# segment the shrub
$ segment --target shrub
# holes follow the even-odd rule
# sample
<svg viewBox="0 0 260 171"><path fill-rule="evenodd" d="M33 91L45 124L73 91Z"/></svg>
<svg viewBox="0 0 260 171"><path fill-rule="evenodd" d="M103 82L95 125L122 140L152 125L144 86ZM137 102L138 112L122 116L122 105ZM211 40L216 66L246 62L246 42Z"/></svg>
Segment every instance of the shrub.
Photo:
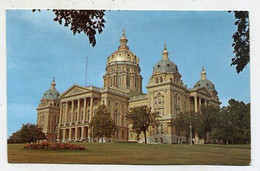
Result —
<svg viewBox="0 0 260 171"><path fill-rule="evenodd" d="M24 148L27 149L42 149L59 150L84 150L86 149L85 146L73 144L67 143L53 143L43 142L41 143L33 143L24 145Z"/></svg>

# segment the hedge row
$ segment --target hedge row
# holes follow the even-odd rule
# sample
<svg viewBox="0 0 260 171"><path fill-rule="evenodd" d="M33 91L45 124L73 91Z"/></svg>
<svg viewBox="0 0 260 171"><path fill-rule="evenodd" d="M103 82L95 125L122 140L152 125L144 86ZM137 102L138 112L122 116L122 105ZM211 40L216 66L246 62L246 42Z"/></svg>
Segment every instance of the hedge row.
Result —
<svg viewBox="0 0 260 171"><path fill-rule="evenodd" d="M41 143L33 143L24 145L24 148L27 149L43 149L60 150L84 150L86 149L85 146L78 145L67 143L53 143L43 142Z"/></svg>

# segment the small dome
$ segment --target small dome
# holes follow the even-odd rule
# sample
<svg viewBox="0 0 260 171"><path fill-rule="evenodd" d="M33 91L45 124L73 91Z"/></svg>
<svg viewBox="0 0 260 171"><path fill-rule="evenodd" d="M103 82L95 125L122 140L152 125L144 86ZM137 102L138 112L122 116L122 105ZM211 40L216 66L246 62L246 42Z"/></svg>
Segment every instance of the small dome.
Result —
<svg viewBox="0 0 260 171"><path fill-rule="evenodd" d="M178 72L178 70L177 65L172 62L173 61L167 60L162 60L158 62L153 68L153 72L159 71L162 72Z"/></svg>
<svg viewBox="0 0 260 171"><path fill-rule="evenodd" d="M51 84L51 88L44 93L42 97L42 99L44 99L53 100L58 99L58 98L60 94L55 88L56 84L55 85L55 81L54 78Z"/></svg>
<svg viewBox="0 0 260 171"><path fill-rule="evenodd" d="M47 90L44 94L42 98L44 99L53 100L58 99L58 98L60 94L57 90L56 90L51 89Z"/></svg>
<svg viewBox="0 0 260 171"><path fill-rule="evenodd" d="M207 90L211 91L215 90L215 87L213 83L206 78L206 73L204 69L204 66L202 66L201 77L201 79L194 85L194 89L195 88L205 87Z"/></svg>
<svg viewBox="0 0 260 171"><path fill-rule="evenodd" d="M215 90L215 87L213 83L207 79L202 80L202 79L198 81L194 86L194 88L197 88L204 87L208 90L211 91Z"/></svg>
<svg viewBox="0 0 260 171"><path fill-rule="evenodd" d="M153 68L153 72L159 71L162 72L174 72L172 73L178 72L178 70L177 65L170 60L169 61L168 54L169 54L167 50L166 45L164 45L164 49L162 53L163 59L158 62Z"/></svg>

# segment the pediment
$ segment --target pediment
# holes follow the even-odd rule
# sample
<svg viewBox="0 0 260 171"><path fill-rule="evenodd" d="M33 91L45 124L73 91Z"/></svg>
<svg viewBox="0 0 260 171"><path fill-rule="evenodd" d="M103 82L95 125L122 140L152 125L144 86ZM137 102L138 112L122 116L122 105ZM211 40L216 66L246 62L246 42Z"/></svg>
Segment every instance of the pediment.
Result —
<svg viewBox="0 0 260 171"><path fill-rule="evenodd" d="M76 85L74 85L66 91L60 95L60 98L69 96L79 94L85 92L89 92L89 90L83 87Z"/></svg>
<svg viewBox="0 0 260 171"><path fill-rule="evenodd" d="M209 96L211 96L211 93L204 87L200 87L202 88L198 88L197 91L199 93Z"/></svg>

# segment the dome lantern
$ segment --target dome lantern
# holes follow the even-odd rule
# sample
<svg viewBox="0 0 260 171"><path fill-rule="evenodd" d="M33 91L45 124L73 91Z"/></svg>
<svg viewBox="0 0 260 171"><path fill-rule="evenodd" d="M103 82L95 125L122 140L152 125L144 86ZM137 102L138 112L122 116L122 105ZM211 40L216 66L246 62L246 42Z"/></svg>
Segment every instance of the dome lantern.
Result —
<svg viewBox="0 0 260 171"><path fill-rule="evenodd" d="M168 55L169 53L166 47L166 44L164 44L164 49L162 53L163 59L164 60L169 60Z"/></svg>
<svg viewBox="0 0 260 171"><path fill-rule="evenodd" d="M54 90L55 90L56 83L55 82L55 77L53 77L53 80L51 84L51 89Z"/></svg>
<svg viewBox="0 0 260 171"><path fill-rule="evenodd" d="M129 47L127 45L128 40L125 35L125 29L123 29L122 33L123 33L121 38L120 39L120 47L119 45L118 49L129 49Z"/></svg>
<svg viewBox="0 0 260 171"><path fill-rule="evenodd" d="M201 75L201 79L204 80L206 79L206 73L204 69L204 64L202 67Z"/></svg>

